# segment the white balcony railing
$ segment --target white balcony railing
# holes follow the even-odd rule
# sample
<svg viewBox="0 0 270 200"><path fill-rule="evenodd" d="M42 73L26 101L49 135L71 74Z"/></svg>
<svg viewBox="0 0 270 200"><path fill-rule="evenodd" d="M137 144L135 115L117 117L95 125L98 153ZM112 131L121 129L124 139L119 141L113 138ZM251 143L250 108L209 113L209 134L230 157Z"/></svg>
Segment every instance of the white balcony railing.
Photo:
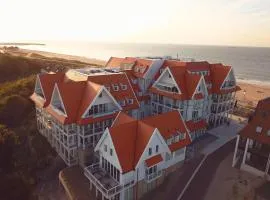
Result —
<svg viewBox="0 0 270 200"><path fill-rule="evenodd" d="M84 169L84 175L88 178L91 183L95 185L95 186L105 197L109 199L119 193L125 189L130 187L134 185L134 180L124 185L117 182L103 169L99 166L99 163L95 163L95 164L89 166Z"/></svg>
<svg viewBox="0 0 270 200"><path fill-rule="evenodd" d="M113 114L118 110L111 110L113 111L108 111L96 113L93 114L94 119L95 118L104 116Z"/></svg>
<svg viewBox="0 0 270 200"><path fill-rule="evenodd" d="M151 182L156 179L162 176L163 172L164 171L160 170L153 173L149 174L146 174L145 180L149 183L150 182Z"/></svg>

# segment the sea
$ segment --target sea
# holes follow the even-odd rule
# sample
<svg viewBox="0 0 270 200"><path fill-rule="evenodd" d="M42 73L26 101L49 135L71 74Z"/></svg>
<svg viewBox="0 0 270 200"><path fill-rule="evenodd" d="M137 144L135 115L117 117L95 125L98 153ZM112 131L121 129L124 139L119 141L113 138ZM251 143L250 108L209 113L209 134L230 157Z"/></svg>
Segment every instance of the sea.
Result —
<svg viewBox="0 0 270 200"><path fill-rule="evenodd" d="M249 47L227 46L210 46L192 45L170 44L149 44L109 43L79 42L68 42L64 41L58 42L45 42L45 45L26 45L20 48L59 53L80 56L105 60L108 60L111 56L120 57L132 56L136 57L157 56L171 56L186 60L193 59L196 61L207 61L211 63L221 63L233 66L236 78L240 82L246 82L263 85L270 85L270 48L260 47Z"/></svg>

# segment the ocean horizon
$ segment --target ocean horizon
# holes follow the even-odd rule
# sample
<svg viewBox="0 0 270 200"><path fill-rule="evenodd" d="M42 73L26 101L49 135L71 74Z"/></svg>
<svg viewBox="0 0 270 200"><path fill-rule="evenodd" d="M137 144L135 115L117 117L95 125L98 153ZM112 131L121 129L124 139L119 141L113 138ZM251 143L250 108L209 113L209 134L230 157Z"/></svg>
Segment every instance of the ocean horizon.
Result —
<svg viewBox="0 0 270 200"><path fill-rule="evenodd" d="M232 66L234 69L235 75L238 81L262 85L270 85L270 48L264 47L217 46L195 45L165 44L153 44L109 43L79 42L59 42L51 42L45 41L43 46L37 45L18 46L21 48L42 51L64 54L79 56L104 60L108 60L111 56L120 57L125 57L130 56L135 57L158 56L171 56L186 60L194 59L196 61L207 61L210 63L220 63Z"/></svg>

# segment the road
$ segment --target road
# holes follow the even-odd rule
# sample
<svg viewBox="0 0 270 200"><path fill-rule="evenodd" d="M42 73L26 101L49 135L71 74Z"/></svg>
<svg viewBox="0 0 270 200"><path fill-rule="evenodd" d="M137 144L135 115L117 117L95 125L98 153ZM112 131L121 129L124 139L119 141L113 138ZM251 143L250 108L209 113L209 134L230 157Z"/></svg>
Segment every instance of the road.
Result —
<svg viewBox="0 0 270 200"><path fill-rule="evenodd" d="M207 158L192 181L182 197L181 200L203 200L205 195L212 180L218 167L222 160L223 160L232 152L233 152L235 144L235 139L234 139L223 146L207 157Z"/></svg>

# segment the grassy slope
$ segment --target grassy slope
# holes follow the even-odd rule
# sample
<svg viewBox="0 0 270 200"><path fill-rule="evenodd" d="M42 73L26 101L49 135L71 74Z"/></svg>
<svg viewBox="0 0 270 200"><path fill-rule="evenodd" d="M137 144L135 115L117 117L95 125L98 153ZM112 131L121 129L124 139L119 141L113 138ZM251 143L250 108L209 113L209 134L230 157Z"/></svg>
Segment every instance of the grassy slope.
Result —
<svg viewBox="0 0 270 200"><path fill-rule="evenodd" d="M45 139L37 133L34 104L30 101L29 97L34 90L35 76L41 69L62 70L71 67L82 67L73 63L68 65L65 61L59 61L59 59L36 59L0 54L0 178L0 200L11 199L31 199L31 191L38 180L37 173L36 172L45 168L49 165L52 159L56 154Z"/></svg>

